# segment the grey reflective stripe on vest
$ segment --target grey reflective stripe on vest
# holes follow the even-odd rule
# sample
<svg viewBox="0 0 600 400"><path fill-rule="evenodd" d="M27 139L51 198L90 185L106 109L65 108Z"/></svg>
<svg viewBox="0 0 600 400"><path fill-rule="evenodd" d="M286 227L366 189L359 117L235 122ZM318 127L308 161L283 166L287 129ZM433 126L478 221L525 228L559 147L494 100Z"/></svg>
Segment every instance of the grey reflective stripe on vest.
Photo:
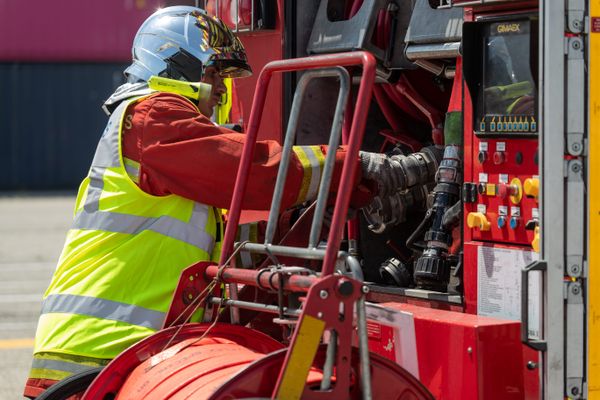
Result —
<svg viewBox="0 0 600 400"><path fill-rule="evenodd" d="M128 175L132 181L138 183L139 181L139 177L140 169L132 165L126 163L125 162L124 167Z"/></svg>
<svg viewBox="0 0 600 400"><path fill-rule="evenodd" d="M92 162L92 166L103 167L117 167L120 165L119 154L119 136L121 120L127 107L132 102L128 101L123 101L113 113L110 118L98 144L94 158Z"/></svg>
<svg viewBox="0 0 600 400"><path fill-rule="evenodd" d="M72 229L97 230L117 233L138 234L145 230L149 230L181 241L194 246L210 254L214 246L215 238L205 231L208 218L209 207L203 204L194 202L194 206L190 220L186 222L169 216L151 217L146 217L106 211L99 211L100 205L100 199L104 186L104 174L107 168L115 168L120 166L118 140L120 132L120 123L126 109L132 101L125 101L119 105L112 115L102 136L89 172L89 185L83 210L76 214Z"/></svg>
<svg viewBox="0 0 600 400"><path fill-rule="evenodd" d="M64 361L57 360L39 359L34 358L32 362L32 368L41 369L47 369L68 372L75 374L93 369L98 367Z"/></svg>
<svg viewBox="0 0 600 400"><path fill-rule="evenodd" d="M88 230L97 230L116 233L137 234L145 230L152 231L181 241L194 246L210 254L214 245L215 239L201 228L190 223L186 223L173 217L165 216L154 218L150 218L111 212L97 211L89 214L86 210L77 213L72 227L75 229ZM199 216L198 219L207 217Z"/></svg>
<svg viewBox="0 0 600 400"><path fill-rule="evenodd" d="M156 330L160 329L165 317L165 313L134 305L103 299L87 296L64 294L54 294L47 297L43 302L41 314L54 313L66 313L90 316L102 319L113 320L140 326Z"/></svg>
<svg viewBox="0 0 600 400"><path fill-rule="evenodd" d="M90 182L84 206L84 210L90 213L95 212L99 210L99 205L100 199L104 185L103 178L104 173L106 169L105 167L98 167L92 166L89 173Z"/></svg>

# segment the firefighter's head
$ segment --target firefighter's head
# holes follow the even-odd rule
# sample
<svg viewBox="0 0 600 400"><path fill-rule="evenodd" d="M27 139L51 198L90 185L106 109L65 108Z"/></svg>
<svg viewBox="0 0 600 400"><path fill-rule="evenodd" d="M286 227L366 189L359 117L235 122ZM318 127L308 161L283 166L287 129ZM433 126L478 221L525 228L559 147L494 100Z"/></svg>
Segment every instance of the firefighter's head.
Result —
<svg viewBox="0 0 600 400"><path fill-rule="evenodd" d="M225 89L221 78L228 77L243 77L251 75L252 71L248 64L244 47L239 39L221 20L207 15L203 9L187 6L175 6L161 9L150 16L139 29L135 37L132 50L133 63L124 71L129 83L144 82L154 75L192 82L205 81L213 86L213 92L208 105L200 104L201 111L205 114L216 104L216 99Z"/></svg>

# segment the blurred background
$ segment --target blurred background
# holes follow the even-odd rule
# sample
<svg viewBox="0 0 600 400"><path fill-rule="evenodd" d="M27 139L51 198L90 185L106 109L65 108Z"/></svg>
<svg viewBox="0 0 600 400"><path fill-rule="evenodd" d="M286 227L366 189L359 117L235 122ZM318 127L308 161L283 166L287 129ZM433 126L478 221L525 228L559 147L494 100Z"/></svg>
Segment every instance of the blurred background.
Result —
<svg viewBox="0 0 600 400"><path fill-rule="evenodd" d="M106 123L106 117L101 108L102 103L123 81L123 71L131 59L131 46L133 38L142 21L159 7L178 4L194 5L196 1L126 0L81 1L76 0L30 1L0 0L0 81L0 133L3 144L0 148L0 191L74 190L86 173L98 139Z"/></svg>
<svg viewBox="0 0 600 400"><path fill-rule="evenodd" d="M63 0L44 1L0 0L0 194L0 399L20 399L25 380L30 366L34 335L42 297L54 269L72 218L72 209L78 185L87 173L97 142L108 120L101 108L103 102L124 80L122 72L131 59L131 43L140 24L159 7L174 5L196 5L195 1L137 0L109 0L97 1Z"/></svg>

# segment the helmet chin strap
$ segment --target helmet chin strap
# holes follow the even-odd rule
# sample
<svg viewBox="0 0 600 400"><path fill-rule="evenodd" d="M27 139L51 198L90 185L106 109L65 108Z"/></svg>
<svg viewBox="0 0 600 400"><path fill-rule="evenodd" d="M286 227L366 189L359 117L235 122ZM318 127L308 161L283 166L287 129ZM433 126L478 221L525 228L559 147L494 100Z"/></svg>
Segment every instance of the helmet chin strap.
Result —
<svg viewBox="0 0 600 400"><path fill-rule="evenodd" d="M196 58L184 49L180 49L177 53L166 59L167 68L165 72L168 78L180 80L182 78L190 82L199 82L204 74L204 69L202 63Z"/></svg>

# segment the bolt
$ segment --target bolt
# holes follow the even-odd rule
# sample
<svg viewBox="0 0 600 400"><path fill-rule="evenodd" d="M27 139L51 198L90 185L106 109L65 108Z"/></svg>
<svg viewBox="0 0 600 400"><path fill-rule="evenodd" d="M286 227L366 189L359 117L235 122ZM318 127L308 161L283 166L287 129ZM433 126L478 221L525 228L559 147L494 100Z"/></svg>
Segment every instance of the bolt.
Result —
<svg viewBox="0 0 600 400"><path fill-rule="evenodd" d="M573 172L577 173L581 171L581 165L578 163L572 163L572 167L571 168Z"/></svg>
<svg viewBox="0 0 600 400"><path fill-rule="evenodd" d="M472 347L468 347L467 349L467 353L470 354L474 353L473 352L473 351Z"/></svg>
<svg viewBox="0 0 600 400"><path fill-rule="evenodd" d="M581 149L581 144L577 142L573 143L572 142L571 148L573 152L579 152Z"/></svg>
<svg viewBox="0 0 600 400"><path fill-rule="evenodd" d="M578 295L580 293L580 289L579 285L573 285L572 288L572 293L576 295Z"/></svg>
<svg viewBox="0 0 600 400"><path fill-rule="evenodd" d="M581 26L581 21L579 20L573 20L572 23L573 27L579 29Z"/></svg>
<svg viewBox="0 0 600 400"><path fill-rule="evenodd" d="M528 361L527 364L527 369L532 370L536 369L538 364L536 362L532 361Z"/></svg>
<svg viewBox="0 0 600 400"><path fill-rule="evenodd" d="M581 45L582 44L578 41L576 40L572 42L572 45L573 49L578 50L580 49Z"/></svg>
<svg viewBox="0 0 600 400"><path fill-rule="evenodd" d="M577 396L579 393L579 388L577 387L572 387L571 390L571 394L575 396Z"/></svg>
<svg viewBox="0 0 600 400"><path fill-rule="evenodd" d="M575 264L570 266L570 270L572 275L578 275L580 273L580 269L579 265Z"/></svg>
<svg viewBox="0 0 600 400"><path fill-rule="evenodd" d="M323 313L322 312L318 312L317 314L317 318L321 319L323 317Z"/></svg>
<svg viewBox="0 0 600 400"><path fill-rule="evenodd" d="M322 290L319 292L320 298L325 299L328 297L328 292L326 290Z"/></svg>
<svg viewBox="0 0 600 400"><path fill-rule="evenodd" d="M363 294L365 294L369 293L370 290L368 286L362 286L361 290Z"/></svg>
<svg viewBox="0 0 600 400"><path fill-rule="evenodd" d="M341 280L338 284L338 290L339 294L345 297L350 296L353 292L353 286L351 282L347 280L343 279L345 280Z"/></svg>

